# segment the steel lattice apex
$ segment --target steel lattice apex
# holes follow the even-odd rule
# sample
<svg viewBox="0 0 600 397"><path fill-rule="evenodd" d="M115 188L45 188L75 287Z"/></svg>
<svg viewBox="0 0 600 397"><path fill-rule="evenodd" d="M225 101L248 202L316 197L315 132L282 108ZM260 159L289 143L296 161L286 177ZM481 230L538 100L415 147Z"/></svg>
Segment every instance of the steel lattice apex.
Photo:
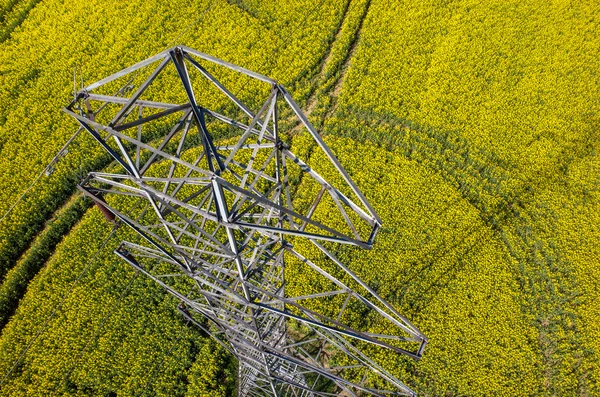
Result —
<svg viewBox="0 0 600 397"><path fill-rule="evenodd" d="M123 241L115 253L181 301L179 308L186 318L207 332L239 360L238 393L243 396L334 395L414 395L413 391L372 359L372 347L379 347L420 359L427 340L424 335L337 258L330 250L342 243L369 249L381 224L380 218L285 88L272 79L186 47L178 45L81 89L64 111L75 119L117 162L108 172L91 172L78 187L95 202L108 218L126 224L138 234L138 240ZM252 90L244 102L221 82L228 78L237 85L245 79ZM310 144L291 148L303 133ZM372 331L360 330L362 321L368 317ZM302 280L286 280L289 270ZM221 104L221 110L210 109L206 103Z"/></svg>

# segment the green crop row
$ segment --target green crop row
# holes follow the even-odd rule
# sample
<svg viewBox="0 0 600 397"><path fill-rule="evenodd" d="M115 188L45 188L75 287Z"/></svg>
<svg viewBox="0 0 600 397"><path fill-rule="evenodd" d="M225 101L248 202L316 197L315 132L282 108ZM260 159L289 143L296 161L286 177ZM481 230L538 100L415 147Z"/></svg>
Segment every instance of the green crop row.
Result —
<svg viewBox="0 0 600 397"><path fill-rule="evenodd" d="M6 41L12 33L25 19L31 10L38 4L40 0L30 0L26 1L9 1L0 8L0 43Z"/></svg>
<svg viewBox="0 0 600 397"><path fill-rule="evenodd" d="M208 388L223 392L218 375L226 366L211 342L202 337L194 327L186 326L174 309L176 302L149 279L138 277L133 270L115 257L112 251L122 238L132 238L132 232L122 227L98 255L94 256L111 227L96 209L88 213L58 247L45 268L30 284L28 290L15 315L4 329L0 341L0 366L2 374L7 374L27 345L28 349L2 387L3 395L129 395L187 395L187 383L196 384L202 382ZM209 378L195 380L186 380L196 360L215 363L205 367ZM56 315L50 315L57 308Z"/></svg>
<svg viewBox="0 0 600 397"><path fill-rule="evenodd" d="M28 284L31 280L43 266L52 254L55 247L63 237L75 224L89 207L90 202L84 200L80 195L72 198L65 208L58 212L56 218L49 221L43 231L33 243L29 249L14 267L8 273L0 286L0 328L5 326L17 306L19 301L24 294Z"/></svg>

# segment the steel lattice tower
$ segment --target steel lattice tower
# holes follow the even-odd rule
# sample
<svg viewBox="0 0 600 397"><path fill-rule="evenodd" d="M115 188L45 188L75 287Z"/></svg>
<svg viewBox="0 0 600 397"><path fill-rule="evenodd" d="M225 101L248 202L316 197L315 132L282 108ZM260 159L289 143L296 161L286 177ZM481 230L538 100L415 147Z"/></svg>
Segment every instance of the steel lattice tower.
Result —
<svg viewBox="0 0 600 397"><path fill-rule="evenodd" d="M419 359L427 342L426 337L337 258L330 248L342 243L369 249L381 224L380 218L285 88L272 79L180 45L163 52L79 90L71 104L63 109L109 153L117 164L109 172L91 172L78 187L111 219L117 218L142 237L135 241L123 241L115 253L181 301L179 308L185 317L208 333L239 360L238 393L243 396L382 395L415 395L410 389L374 361L368 353L370 346L378 346ZM255 84L265 83L267 98L256 112L223 85L212 69L243 77ZM325 160L312 167L292 150L293 136L305 132L310 138L311 151L321 151ZM316 291L298 293L298 288L286 288L286 266L294 266L295 273L320 280ZM376 317L384 333L361 331L357 326L361 316ZM209 96L208 86L223 97L224 111L205 108L203 100ZM125 88L112 95L100 93L127 79ZM171 80L165 77L157 91L151 88L170 69ZM302 192L302 201L295 198L306 185L315 187ZM173 103L176 91L184 101ZM327 170L327 177L315 168ZM352 313L361 312L358 321Z"/></svg>

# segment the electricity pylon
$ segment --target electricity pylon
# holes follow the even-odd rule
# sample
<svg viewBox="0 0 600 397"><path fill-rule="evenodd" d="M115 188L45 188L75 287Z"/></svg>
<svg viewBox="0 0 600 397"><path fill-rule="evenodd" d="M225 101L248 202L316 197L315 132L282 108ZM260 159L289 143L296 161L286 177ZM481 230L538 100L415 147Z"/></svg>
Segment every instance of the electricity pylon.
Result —
<svg viewBox="0 0 600 397"><path fill-rule="evenodd" d="M427 342L425 336L335 256L330 248L342 243L370 249L382 221L285 88L272 79L189 48L178 45L83 88L64 111L73 117L117 162L108 172L91 172L78 187L93 200L109 219L117 218L141 236L137 241L123 241L115 253L181 301L180 311L239 360L238 388L240 396L255 396L414 395L413 391L372 359L369 346L377 346L419 359ZM263 82L266 98L256 112L214 76L221 69L232 79L243 75L254 87ZM119 96L101 93L126 80L127 89ZM358 329L364 319L373 320L379 332ZM296 150L291 150L302 131L311 138ZM301 280L287 280L286 266ZM224 104L221 111L209 108L207 102ZM313 166L306 157L314 158L316 151L322 156Z"/></svg>

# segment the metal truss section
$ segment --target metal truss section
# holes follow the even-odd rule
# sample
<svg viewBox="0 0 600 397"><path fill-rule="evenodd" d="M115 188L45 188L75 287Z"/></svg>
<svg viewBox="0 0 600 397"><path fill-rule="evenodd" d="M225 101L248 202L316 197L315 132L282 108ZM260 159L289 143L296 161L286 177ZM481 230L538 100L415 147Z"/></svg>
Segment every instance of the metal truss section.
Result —
<svg viewBox="0 0 600 397"><path fill-rule="evenodd" d="M419 359L428 339L337 258L330 249L339 243L370 249L382 221L285 88L269 78L186 47L177 46L85 87L65 109L116 161L107 172L91 172L78 188L93 199L108 219L117 219L138 233L140 241L124 241L114 253L181 301L180 312L231 352L239 361L238 391L241 396L415 395L412 390L370 358L371 347L378 347ZM223 85L219 72L234 79L241 76L253 84L263 84L263 100L249 104ZM294 266L294 273L319 282L314 289L290 288L286 280L286 266ZM306 133L310 138L310 151L320 150L325 161L309 164L306 145L294 149L293 134ZM360 330L360 319L374 319L382 333ZM125 81L130 97L106 94Z"/></svg>

